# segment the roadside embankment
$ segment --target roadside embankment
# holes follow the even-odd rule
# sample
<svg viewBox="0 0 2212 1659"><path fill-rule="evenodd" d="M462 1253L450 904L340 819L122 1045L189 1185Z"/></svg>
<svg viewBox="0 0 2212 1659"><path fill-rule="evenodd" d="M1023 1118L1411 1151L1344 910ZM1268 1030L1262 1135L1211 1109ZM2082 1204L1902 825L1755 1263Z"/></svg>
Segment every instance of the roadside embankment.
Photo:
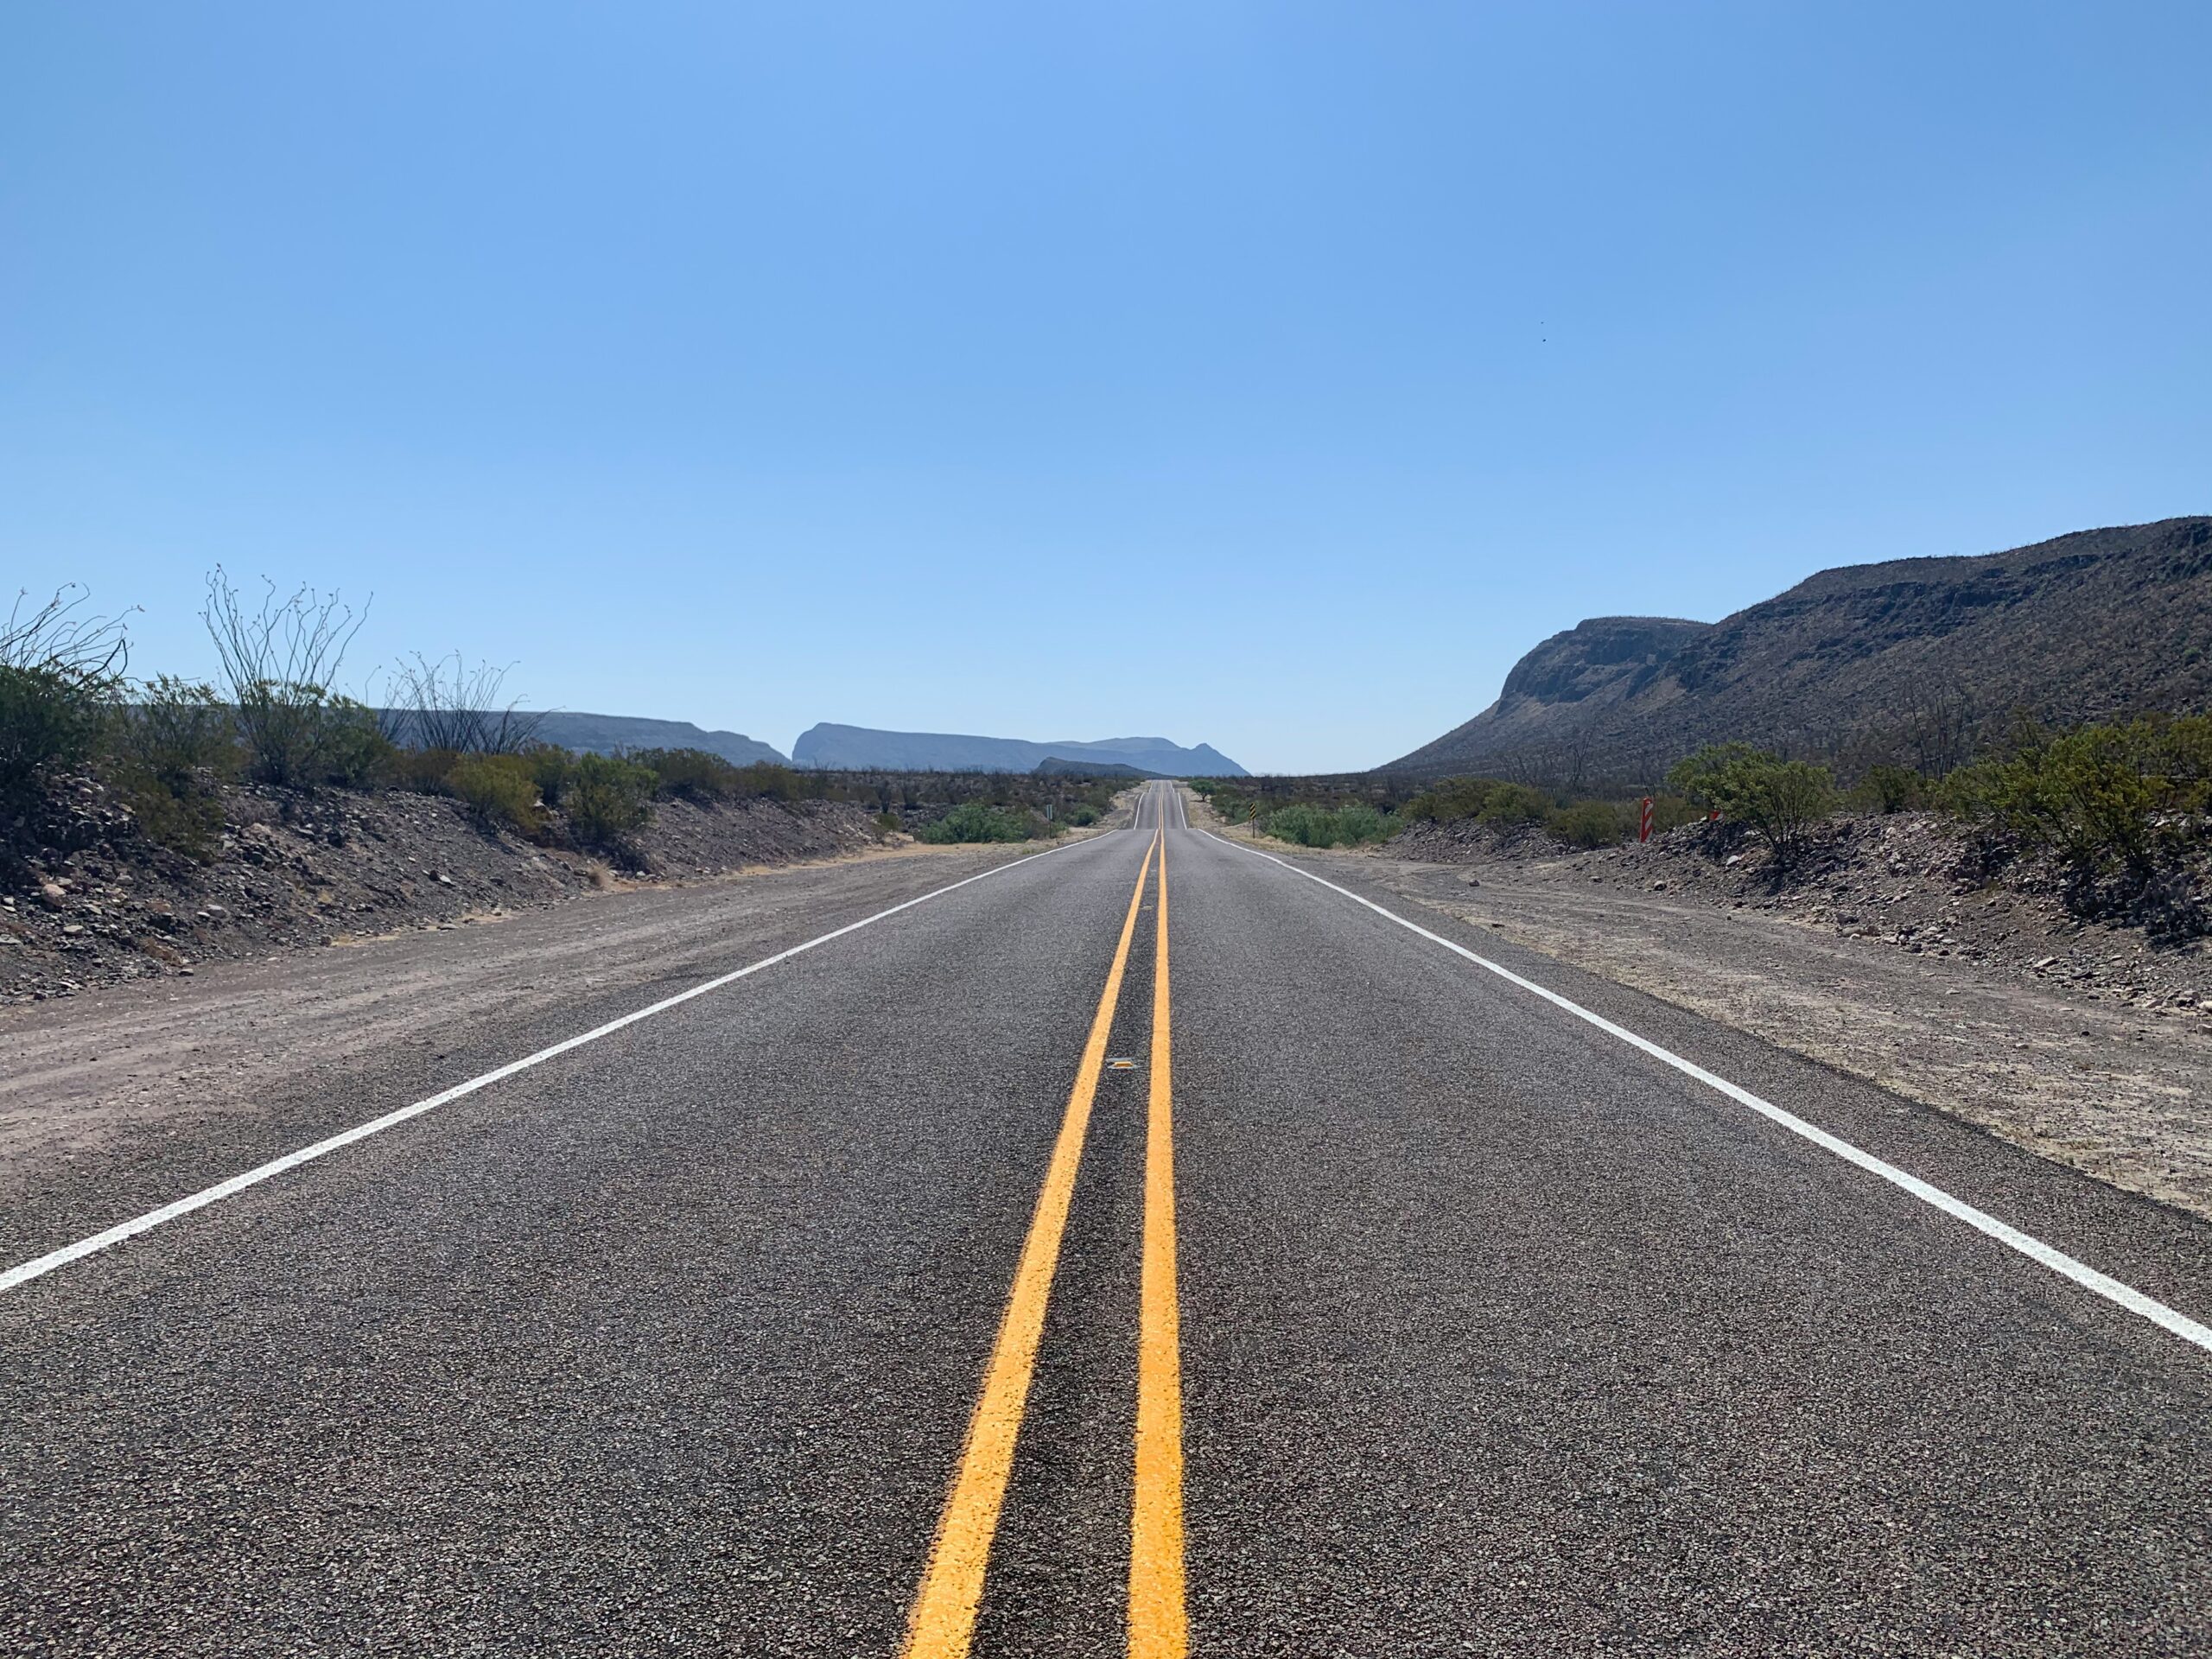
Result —
<svg viewBox="0 0 2212 1659"><path fill-rule="evenodd" d="M453 926L563 903L579 896L643 880L687 881L739 870L843 856L881 844L885 838L863 808L845 802L663 803L624 853L608 856L533 844L485 823L460 802L442 796L327 790L309 793L241 788L225 792L223 831L205 863L106 826L88 797L84 844L40 856L14 891L0 895L0 1005L41 1001L119 981L193 973L197 965L423 927Z"/></svg>

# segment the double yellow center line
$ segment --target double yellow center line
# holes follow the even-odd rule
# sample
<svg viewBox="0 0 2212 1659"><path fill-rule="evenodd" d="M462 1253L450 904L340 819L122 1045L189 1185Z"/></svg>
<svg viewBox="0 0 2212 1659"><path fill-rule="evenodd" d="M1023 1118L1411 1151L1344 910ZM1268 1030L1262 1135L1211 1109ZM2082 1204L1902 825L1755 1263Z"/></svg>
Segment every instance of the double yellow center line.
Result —
<svg viewBox="0 0 2212 1659"><path fill-rule="evenodd" d="M906 1659L966 1659L979 1608L988 1562L1011 1471L1086 1133L1147 880L1157 868L1156 942L1148 1108L1128 1611L1128 1652L1133 1659L1181 1659L1188 1649L1183 1560L1181 1415L1173 1166L1170 994L1165 837L1157 831L1141 868L1020 1260L1002 1320L925 1573L910 1614Z"/></svg>

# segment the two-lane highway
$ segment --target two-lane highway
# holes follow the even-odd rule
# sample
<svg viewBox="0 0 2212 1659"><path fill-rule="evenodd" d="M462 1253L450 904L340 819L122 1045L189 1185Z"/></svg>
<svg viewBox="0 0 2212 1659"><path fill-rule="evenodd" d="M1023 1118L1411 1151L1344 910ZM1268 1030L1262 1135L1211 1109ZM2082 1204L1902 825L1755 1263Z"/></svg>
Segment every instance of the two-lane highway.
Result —
<svg viewBox="0 0 2212 1659"><path fill-rule="evenodd" d="M368 1132L231 1186L181 1185L162 1210L103 1211L95 1188L0 1295L0 1649L78 1654L704 1653L884 1654L2198 1653L2210 1647L2212 1232L1695 1018L1433 920L1393 918L1332 866L1328 880L1190 827L1176 788L1146 791L1135 826L882 906L588 1022L536 1032L498 1076L358 1120Z"/></svg>

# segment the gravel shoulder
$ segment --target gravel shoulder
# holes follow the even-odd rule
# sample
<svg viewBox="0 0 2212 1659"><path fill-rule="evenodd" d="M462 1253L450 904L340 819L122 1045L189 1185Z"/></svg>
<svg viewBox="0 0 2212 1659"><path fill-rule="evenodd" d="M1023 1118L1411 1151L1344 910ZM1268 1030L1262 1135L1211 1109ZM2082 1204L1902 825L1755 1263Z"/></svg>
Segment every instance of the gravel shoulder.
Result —
<svg viewBox="0 0 2212 1659"><path fill-rule="evenodd" d="M1726 1024L1916 1102L1952 1114L2018 1145L2126 1189L2212 1217L2212 1023L2177 1020L2018 981L1999 965L1898 950L1884 940L1852 936L1792 917L1624 889L1574 870L1572 861L1489 864L1476 871L1369 855L1300 854L1319 864L1345 863L1414 905L1483 926L1562 961Z"/></svg>

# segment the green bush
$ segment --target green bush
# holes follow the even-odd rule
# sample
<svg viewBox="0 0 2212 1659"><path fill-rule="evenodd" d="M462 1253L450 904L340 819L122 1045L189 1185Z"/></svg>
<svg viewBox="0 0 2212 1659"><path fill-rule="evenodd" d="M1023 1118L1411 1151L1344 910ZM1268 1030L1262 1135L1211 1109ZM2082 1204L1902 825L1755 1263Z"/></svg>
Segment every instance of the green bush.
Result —
<svg viewBox="0 0 2212 1659"><path fill-rule="evenodd" d="M1492 791L1504 786L1499 781L1474 776L1444 779L1414 797L1403 808L1404 817L1442 823L1478 817Z"/></svg>
<svg viewBox="0 0 2212 1659"><path fill-rule="evenodd" d="M0 812L15 817L40 807L56 779L85 763L97 752L109 731L115 715L114 683L103 676L80 674L60 665L0 664Z"/></svg>
<svg viewBox="0 0 2212 1659"><path fill-rule="evenodd" d="M1013 842L1033 839L1033 827L1027 816L973 800L957 804L943 817L917 831L919 840L939 844L980 842Z"/></svg>
<svg viewBox="0 0 2212 1659"><path fill-rule="evenodd" d="M786 802L804 798L818 798L823 794L822 780L814 774L803 774L793 768L766 761L753 763L743 768L735 768L740 790L744 797Z"/></svg>
<svg viewBox="0 0 2212 1659"><path fill-rule="evenodd" d="M887 836L900 832L903 828L902 821L897 813L887 810L878 814L874 821L874 826L880 836Z"/></svg>
<svg viewBox="0 0 2212 1659"><path fill-rule="evenodd" d="M1332 810L1299 802L1278 810L1262 820L1262 828L1271 836L1300 845L1321 849L1387 840L1398 828L1396 818L1363 803L1352 802Z"/></svg>
<svg viewBox="0 0 2212 1659"><path fill-rule="evenodd" d="M617 850L651 821L652 799L658 779L650 768L618 757L587 753L576 756L568 768L559 795L560 807L577 840L589 846Z"/></svg>
<svg viewBox="0 0 2212 1659"><path fill-rule="evenodd" d="M573 768L575 758L569 751L550 744L536 744L523 750L523 758L528 765L542 799L550 804L559 800Z"/></svg>
<svg viewBox="0 0 2212 1659"><path fill-rule="evenodd" d="M1568 845L1588 850L1618 844L1636 832L1636 818L1632 810L1613 802L1592 798L1576 801L1551 813L1545 821L1546 833Z"/></svg>
<svg viewBox="0 0 2212 1659"><path fill-rule="evenodd" d="M333 696L321 709L315 747L305 779L309 785L326 785L358 789L376 788L388 782L401 752L378 728L373 711L348 698Z"/></svg>
<svg viewBox="0 0 2212 1659"><path fill-rule="evenodd" d="M629 758L654 772L658 794L704 804L723 803L737 798L741 786L741 770L722 757L696 748L642 750Z"/></svg>
<svg viewBox="0 0 2212 1659"><path fill-rule="evenodd" d="M2139 721L2126 727L2088 727L2056 736L2031 735L2014 754L1962 768L1945 780L1942 802L1951 810L2035 849L2051 851L2081 877L2096 878L2125 872L2139 883L2151 876L2183 828L2161 817L2202 813L2212 766L2212 722L2193 720L2166 722Z"/></svg>
<svg viewBox="0 0 2212 1659"><path fill-rule="evenodd" d="M1677 763L1668 773L1668 785L1695 804L1719 811L1724 821L1742 826L1767 844L1778 861L1790 861L1804 851L1814 826L1834 811L1836 800L1832 778L1826 768L1783 759L1741 742L1711 746Z"/></svg>
<svg viewBox="0 0 2212 1659"><path fill-rule="evenodd" d="M1527 784L1499 783L1492 785L1475 816L1485 827L1502 831L1544 823L1553 810L1553 804L1542 792Z"/></svg>
<svg viewBox="0 0 2212 1659"><path fill-rule="evenodd" d="M115 747L105 769L132 810L141 834L151 841L203 861L212 856L224 819L219 789L237 773L240 762L235 714L211 687L162 675L143 688L138 702L118 724Z"/></svg>
<svg viewBox="0 0 2212 1659"><path fill-rule="evenodd" d="M541 836L546 825L538 790L529 762L518 754L474 753L457 756L448 769L446 785L449 791L470 807L484 823L530 837Z"/></svg>
<svg viewBox="0 0 2212 1659"><path fill-rule="evenodd" d="M106 739L115 721L126 658L126 641L120 620L84 615L86 591L73 583L25 613L26 595L21 595L0 622L0 842L9 838L11 820L27 824L41 817L54 787L62 776L90 761Z"/></svg>
<svg viewBox="0 0 2212 1659"><path fill-rule="evenodd" d="M1097 823L1101 815L1096 808L1086 803L1079 803L1070 809L1062 821L1070 827L1086 827Z"/></svg>
<svg viewBox="0 0 2212 1659"><path fill-rule="evenodd" d="M1887 764L1871 766L1849 793L1852 805L1885 815L1920 808L1927 804L1930 784L1921 773L1910 768Z"/></svg>
<svg viewBox="0 0 2212 1659"><path fill-rule="evenodd" d="M461 755L451 748L401 749L394 759L390 774L396 787L416 793L435 795L451 794L450 774Z"/></svg>

